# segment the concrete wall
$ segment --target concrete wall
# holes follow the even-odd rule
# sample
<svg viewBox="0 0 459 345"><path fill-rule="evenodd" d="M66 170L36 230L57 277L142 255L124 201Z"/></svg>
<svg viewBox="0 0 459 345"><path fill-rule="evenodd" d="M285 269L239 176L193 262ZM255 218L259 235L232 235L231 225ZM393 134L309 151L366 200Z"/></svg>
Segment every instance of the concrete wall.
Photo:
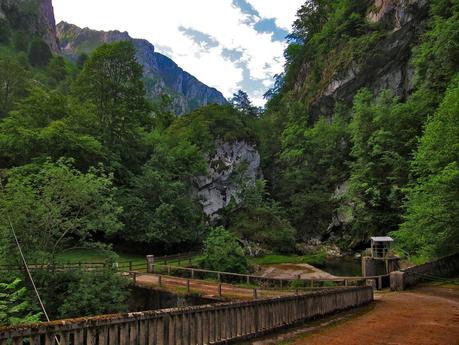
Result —
<svg viewBox="0 0 459 345"><path fill-rule="evenodd" d="M145 345L149 344L162 345L193 345L226 343L231 340L246 339L267 333L293 324L339 311L367 304L373 300L373 291L371 287L353 287L314 292L302 295L244 302L239 302L171 309L119 315L112 315L59 321L28 326L22 326L0 329L0 345L12 344L56 344L57 339L61 345Z"/></svg>
<svg viewBox="0 0 459 345"><path fill-rule="evenodd" d="M429 277L441 277L445 278L452 277L459 275L459 253L425 264L416 266L401 271L391 272L390 279L391 290L396 291L400 291L424 281L430 281Z"/></svg>

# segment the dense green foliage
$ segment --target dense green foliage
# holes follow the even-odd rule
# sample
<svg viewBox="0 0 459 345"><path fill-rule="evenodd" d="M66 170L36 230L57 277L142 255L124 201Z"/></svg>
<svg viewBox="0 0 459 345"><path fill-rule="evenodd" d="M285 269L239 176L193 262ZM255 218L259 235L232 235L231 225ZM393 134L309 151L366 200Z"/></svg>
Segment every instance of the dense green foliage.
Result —
<svg viewBox="0 0 459 345"><path fill-rule="evenodd" d="M256 256L260 254L258 249L269 249L281 252L291 252L294 246L296 231L292 226L287 219L286 213L280 205L266 195L265 181L259 180L254 187L251 185L245 186L239 196L240 200L237 204L234 199L226 208L223 212L223 222L228 230L236 234L243 244L246 251L250 256Z"/></svg>
<svg viewBox="0 0 459 345"><path fill-rule="evenodd" d="M419 146L411 163L413 174L417 179L407 188L407 195L405 220L398 232L393 234L409 252L419 255L430 256L440 253L448 253L456 251L459 241L459 128L459 83L457 79L452 85L436 113L428 120L425 132L421 139Z"/></svg>
<svg viewBox="0 0 459 345"><path fill-rule="evenodd" d="M18 256L17 249L12 237L10 226L10 221L21 241L21 245L28 258L35 261L46 259L54 260L54 256L62 249L72 245L75 246L87 243L96 233L115 234L122 226L118 219L121 209L114 200L111 179L102 172L93 169L86 173L79 172L63 160L56 163L44 163L40 165L31 164L9 170L6 176L8 183L0 192L0 230L1 242L0 251L8 260L12 260Z"/></svg>
<svg viewBox="0 0 459 345"><path fill-rule="evenodd" d="M299 11L290 36L290 43L285 52L287 63L284 73L279 77L274 88L266 94L269 98L267 110L260 121L261 138L270 137L269 141L261 141L264 168L271 194L287 210L288 218L298 231L298 238L328 240L345 248L355 248L365 243L370 235L381 235L390 232L397 237L401 250L432 257L455 252L458 247L458 229L456 225L457 181L456 169L457 157L445 156L443 151L457 146L458 121L454 117L454 78L459 70L457 48L459 44L458 27L459 3L455 0L437 0L430 2L430 15L427 28L412 51L411 62L415 71L414 91L403 99L394 98L388 90L376 95L366 89L357 92L352 104L338 102L333 113L315 110L315 104L336 76L347 73L348 69L372 72L370 68L380 68L373 62L379 59L372 52L373 48L393 34L393 24L387 19L374 24L366 20L367 13L376 10L372 1L341 1L315 0L306 2ZM433 171L430 165L443 158ZM435 139L432 134L434 126L439 129Z"/></svg>
<svg viewBox="0 0 459 345"><path fill-rule="evenodd" d="M203 254L200 261L200 266L207 269L216 271L242 273L247 273L248 269L248 262L238 241L236 236L223 228L219 227L212 230L207 238L204 242L204 247Z"/></svg>
<svg viewBox="0 0 459 345"><path fill-rule="evenodd" d="M61 293L55 295L50 293L56 290L56 286L48 288L46 297L49 305L54 296L59 296L59 300L55 300L51 303L58 308L56 314L59 318L78 317L82 315L93 315L110 314L128 311L127 306L129 295L129 290L128 288L129 280L117 274L109 269L104 269L91 272L80 272L76 271L67 281L63 280L53 280L56 285L67 293L64 295ZM45 283L49 284L48 278Z"/></svg>
<svg viewBox="0 0 459 345"><path fill-rule="evenodd" d="M0 282L0 326L15 325L23 323L30 323L39 322L41 314L32 310L31 305L27 297L27 289L23 286L22 281L18 278L17 278L10 282Z"/></svg>

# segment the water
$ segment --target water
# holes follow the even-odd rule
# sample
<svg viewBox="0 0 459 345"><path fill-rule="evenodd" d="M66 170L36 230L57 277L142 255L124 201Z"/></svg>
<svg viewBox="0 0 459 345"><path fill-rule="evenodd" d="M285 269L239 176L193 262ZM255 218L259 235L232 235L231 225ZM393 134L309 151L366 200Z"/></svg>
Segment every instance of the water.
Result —
<svg viewBox="0 0 459 345"><path fill-rule="evenodd" d="M193 306L214 303L216 301L198 296L190 295L192 296L180 296L164 291L138 287L131 287L131 294L129 300L129 311L133 312L151 310L156 310L169 308Z"/></svg>
<svg viewBox="0 0 459 345"><path fill-rule="evenodd" d="M342 258L330 258L326 260L324 265L319 268L335 276L362 276L361 265L361 259L352 257L344 257ZM385 265L383 261L377 263L376 272L377 270L377 275L385 275Z"/></svg>

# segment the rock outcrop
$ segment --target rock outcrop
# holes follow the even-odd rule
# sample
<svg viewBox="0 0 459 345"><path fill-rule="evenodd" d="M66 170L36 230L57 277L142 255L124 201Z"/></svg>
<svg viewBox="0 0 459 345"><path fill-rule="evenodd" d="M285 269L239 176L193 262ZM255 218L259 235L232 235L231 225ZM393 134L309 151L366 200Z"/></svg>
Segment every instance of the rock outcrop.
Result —
<svg viewBox="0 0 459 345"><path fill-rule="evenodd" d="M46 42L52 52L57 54L60 52L59 45L56 33L56 27L52 0L0 0L0 19L9 20L12 28L26 32L32 36L41 38L45 42Z"/></svg>
<svg viewBox="0 0 459 345"><path fill-rule="evenodd" d="M412 48L418 43L420 34L425 30L428 13L429 5L427 0L374 0L374 4L367 15L367 21L374 23L379 23L387 29L387 34L377 42L371 51L371 57L367 57L362 63L353 62L344 69L336 71L332 79L312 104L310 112L315 119L322 115L332 115L336 102L342 102L351 106L355 94L362 88L366 87L376 94L385 89L390 90L396 95L404 99L413 91L414 79L414 71L410 63ZM307 75L308 67L306 63L299 75ZM305 77L300 77L296 84L301 86Z"/></svg>
<svg viewBox="0 0 459 345"><path fill-rule="evenodd" d="M196 178L195 182L197 190L197 194L203 206L205 214L212 219L218 218L217 212L229 205L233 198L238 203L240 194L244 186L255 184L257 178L261 178L260 155L255 146L244 141L237 141L230 143L221 140L217 140L214 152L208 156L208 175Z"/></svg>
<svg viewBox="0 0 459 345"><path fill-rule="evenodd" d="M206 85L182 69L171 59L155 51L155 47L149 42L145 40L131 38L127 32L111 31L97 31L86 28L82 29L75 25L64 22L60 22L57 27L57 34L61 43L62 54L72 59L76 59L81 53L90 53L99 46L105 43L110 43L118 41L132 41L136 49L138 62L143 66L147 94L152 100L156 99L164 93L169 94L173 96L173 108L176 114L181 115L189 112L199 107L211 104L223 104L227 102L222 94L217 90Z"/></svg>

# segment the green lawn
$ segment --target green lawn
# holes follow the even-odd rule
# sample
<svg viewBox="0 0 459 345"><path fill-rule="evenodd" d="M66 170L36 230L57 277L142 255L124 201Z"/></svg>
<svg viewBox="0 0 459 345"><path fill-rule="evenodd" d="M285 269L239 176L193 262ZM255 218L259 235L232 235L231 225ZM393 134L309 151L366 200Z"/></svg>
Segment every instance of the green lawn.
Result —
<svg viewBox="0 0 459 345"><path fill-rule="evenodd" d="M58 261L62 263L86 263L103 262L107 259L106 255L103 251L95 249L73 249L60 253L57 257ZM146 264L146 259L145 255L132 254L121 252L117 252L118 257L118 262L127 262L131 261L133 265ZM178 265L179 263L178 259L173 260L167 260L167 264ZM189 264L189 260L181 259L179 265L184 266ZM196 262L197 256L192 259L192 264ZM162 264L164 263L162 259L156 263Z"/></svg>
<svg viewBox="0 0 459 345"><path fill-rule="evenodd" d="M305 263L313 265L319 265L323 264L326 258L325 254L320 253L318 254L302 256L296 255L269 254L262 257L250 258L249 260L251 264L262 265L268 265L289 263L296 264Z"/></svg>

